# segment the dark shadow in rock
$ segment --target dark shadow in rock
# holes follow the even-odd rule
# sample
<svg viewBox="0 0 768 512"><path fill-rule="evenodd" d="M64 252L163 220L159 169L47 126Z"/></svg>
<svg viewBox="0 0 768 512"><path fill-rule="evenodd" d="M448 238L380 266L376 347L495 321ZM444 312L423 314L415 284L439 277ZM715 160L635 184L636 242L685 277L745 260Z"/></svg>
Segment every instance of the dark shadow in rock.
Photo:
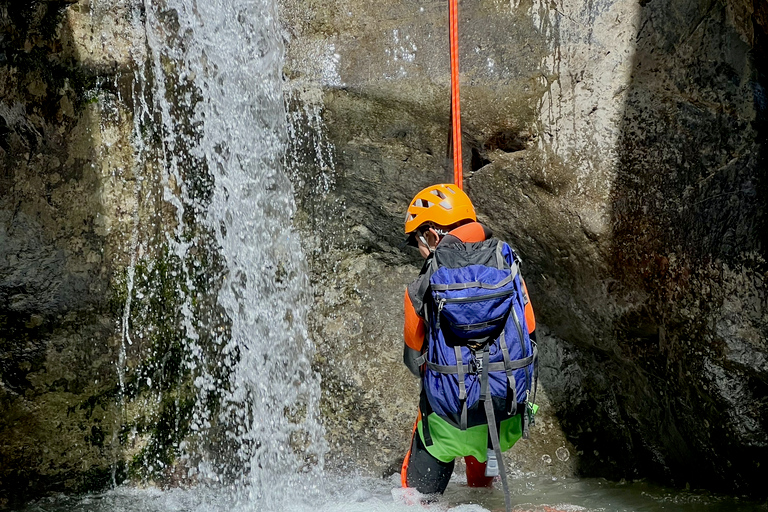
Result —
<svg viewBox="0 0 768 512"><path fill-rule="evenodd" d="M505 153L514 153L528 149L531 138L530 134L526 133L521 133L515 130L509 129L503 129L482 140L472 140L468 142L470 153L470 171L473 173L492 162L488 155L495 151L501 151Z"/></svg>
<svg viewBox="0 0 768 512"><path fill-rule="evenodd" d="M471 158L470 165L471 173L479 170L486 165L490 164L492 162L485 156L485 152L479 148L472 146L470 147L471 153Z"/></svg>
<svg viewBox="0 0 768 512"><path fill-rule="evenodd" d="M618 349L600 369L611 385L592 425L593 435L580 437L574 442L585 454L581 461L584 474L617 477L645 476L679 485L689 484L730 492L766 495L768 444L768 352L765 347L768 325L761 312L767 306L765 289L767 177L766 172L766 105L764 100L768 67L766 29L756 14L742 27L735 27L725 2L705 0L643 2L640 30L619 143L620 162L611 197L613 234L610 258L616 283L612 293L619 312L613 325ZM730 2L751 12L761 1ZM632 433L623 443L612 434L617 431Z"/></svg>

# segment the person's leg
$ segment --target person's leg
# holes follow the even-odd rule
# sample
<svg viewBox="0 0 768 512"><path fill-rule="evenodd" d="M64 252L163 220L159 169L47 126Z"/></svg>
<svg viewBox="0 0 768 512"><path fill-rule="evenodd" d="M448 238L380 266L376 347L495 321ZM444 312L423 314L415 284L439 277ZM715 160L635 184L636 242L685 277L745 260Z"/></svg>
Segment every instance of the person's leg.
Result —
<svg viewBox="0 0 768 512"><path fill-rule="evenodd" d="M412 449L413 437L416 435L418 423L420 418L420 413L416 419L412 431L412 442L405 457L402 464L400 473L401 477L401 483L403 488L407 488L407 471Z"/></svg>
<svg viewBox="0 0 768 512"><path fill-rule="evenodd" d="M464 458L466 466L467 483L469 487L491 487L494 477L486 477L485 475L486 463L480 463L474 456L467 456Z"/></svg>
<svg viewBox="0 0 768 512"><path fill-rule="evenodd" d="M454 461L446 463L438 460L431 455L423 444L418 432L414 432L412 440L411 448L407 456L407 467L404 467L405 473L405 478L404 483L409 487L416 488L421 494L428 494L443 493L450 479L454 466Z"/></svg>

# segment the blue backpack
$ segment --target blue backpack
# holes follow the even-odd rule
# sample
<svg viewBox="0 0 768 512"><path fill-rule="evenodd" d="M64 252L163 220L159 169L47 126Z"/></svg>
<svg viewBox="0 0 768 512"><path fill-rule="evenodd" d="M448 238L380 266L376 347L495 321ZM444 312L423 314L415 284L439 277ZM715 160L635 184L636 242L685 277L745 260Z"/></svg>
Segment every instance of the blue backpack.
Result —
<svg viewBox="0 0 768 512"><path fill-rule="evenodd" d="M494 437L499 411L507 418L521 411L523 434L526 438L536 378L536 346L529 336L524 310L528 300L523 287L519 271L519 260L508 244L495 239L474 243L464 243L455 238L441 241L432 257L426 304L428 327L426 350L422 356L424 360L422 404L424 418L430 410L463 430L474 424L488 423L490 437ZM426 444L431 445L428 429L424 428Z"/></svg>

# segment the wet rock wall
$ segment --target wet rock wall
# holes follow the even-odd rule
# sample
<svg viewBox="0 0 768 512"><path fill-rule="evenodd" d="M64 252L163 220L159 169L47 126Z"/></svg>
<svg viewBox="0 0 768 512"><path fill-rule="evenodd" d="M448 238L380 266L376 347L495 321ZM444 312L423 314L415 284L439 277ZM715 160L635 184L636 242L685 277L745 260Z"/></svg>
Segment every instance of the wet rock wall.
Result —
<svg viewBox="0 0 768 512"><path fill-rule="evenodd" d="M7 3L1 7L3 30L2 49L2 184L0 191L0 312L2 355L0 476L0 503L38 493L52 484L60 489L106 483L109 478L109 460L114 457L109 447L115 418L114 401L114 326L106 299L113 255L109 254L108 229L102 197L102 162L125 159L126 154L97 155L96 139L108 138L119 130L119 122L111 123L111 134L101 133L99 108L91 99L99 71L81 62L72 45L72 33L65 20L67 3Z"/></svg>
<svg viewBox="0 0 768 512"><path fill-rule="evenodd" d="M137 132L151 138L150 122L138 130L134 117L134 91L141 91L134 71L143 57L143 35L132 22L133 12L128 4L100 5L87 1L2 2L0 11L0 508L53 492L77 492L103 488L130 476L137 479L169 478L169 465L175 455L191 405L180 352L178 264L162 245L170 215L161 188L147 185L158 182L158 169L148 160L138 166ZM128 296L147 298L126 310Z"/></svg>
<svg viewBox="0 0 768 512"><path fill-rule="evenodd" d="M740 493L763 493L766 428L765 357L765 6L754 1L562 1L469 2L459 6L465 184L482 220L519 250L540 324L544 405L535 440L510 451L512 469L567 475L643 477ZM332 464L348 465L350 460L374 473L393 472L407 447L417 388L400 363L403 286L418 272L419 258L401 245L402 216L408 200L423 186L451 179L445 156L449 117L447 7L438 2L369 5L352 1L323 4L285 1L284 22L289 35L286 73L303 106L317 111L323 121L304 125L304 133L324 133L334 150L332 165L316 166L306 159L296 164L295 181L309 243L316 290L315 340L327 358L318 363L324 378ZM331 185L318 190L320 177Z"/></svg>
<svg viewBox="0 0 768 512"><path fill-rule="evenodd" d="M518 249L538 316L542 343L542 409L533 438L509 452L509 469L557 475L642 476L735 492L763 493L766 412L765 269L766 6L757 0L487 1L461 5L461 49L465 185L483 221ZM137 141L152 142L164 136L151 117L135 120L136 67L144 58L134 15L125 3L33 2L0 5L3 35L0 45L0 395L0 505L51 492L99 488L128 474L164 482L179 480L173 465L195 400L183 362L184 335L178 274L198 267L188 278L202 294L217 274L216 261L200 266L181 261L163 242L176 213L162 199L162 180L149 157L137 167ZM285 73L293 146L286 159L300 208L295 220L303 231L316 294L312 330L324 383L322 409L328 431L330 469L386 474L396 471L405 452L415 411L417 385L401 364L401 302L405 284L418 272L419 257L402 246L403 207L418 189L453 175L446 164L449 78L445 4L441 2L360 3L286 0L281 6L288 51ZM202 206L210 189L209 176L191 161L185 178ZM181 82L168 99L186 92ZM184 233L203 241L206 233Z"/></svg>
<svg viewBox="0 0 768 512"><path fill-rule="evenodd" d="M613 265L617 296L627 298L638 292L645 294L644 300L628 299L613 324L622 348L622 356L639 362L636 383L651 391L643 402L659 403L653 423L662 431L660 436L650 435L650 426L637 421L643 409L634 403L634 443L646 444L653 455L639 462L642 471L663 472L674 480L759 492L765 469L759 466L766 455L766 377L764 364L766 331L765 315L766 202L765 149L765 26L756 10L750 18L749 4L705 2L687 4L648 6L643 10L632 77L619 142L621 158L611 199L613 238L610 261ZM684 31L674 31L657 21L661 18L700 20ZM675 49L663 60L655 48ZM667 171L662 176L654 167Z"/></svg>

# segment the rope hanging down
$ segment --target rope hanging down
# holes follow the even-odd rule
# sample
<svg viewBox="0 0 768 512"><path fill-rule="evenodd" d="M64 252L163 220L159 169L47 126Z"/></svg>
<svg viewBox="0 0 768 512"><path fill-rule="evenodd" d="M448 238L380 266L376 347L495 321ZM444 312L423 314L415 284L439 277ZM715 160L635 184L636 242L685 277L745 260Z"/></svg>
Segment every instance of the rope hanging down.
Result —
<svg viewBox="0 0 768 512"><path fill-rule="evenodd" d="M454 183L461 189L463 189L462 156L461 149L461 121L459 91L458 35L458 0L449 0L450 45L451 79L451 137L452 135L451 143L453 150L453 159Z"/></svg>
<svg viewBox="0 0 768 512"><path fill-rule="evenodd" d="M449 0L450 46L451 70L451 134L448 144L453 146L453 156L454 184L463 190L461 143L461 133L459 85L458 46L458 0ZM502 454L490 394L488 394L484 399L490 437L492 446L497 458L504 494L506 512L511 512L511 498ZM487 384L488 374L485 373L486 384L484 394L487 392ZM487 368L487 351L484 355Z"/></svg>

